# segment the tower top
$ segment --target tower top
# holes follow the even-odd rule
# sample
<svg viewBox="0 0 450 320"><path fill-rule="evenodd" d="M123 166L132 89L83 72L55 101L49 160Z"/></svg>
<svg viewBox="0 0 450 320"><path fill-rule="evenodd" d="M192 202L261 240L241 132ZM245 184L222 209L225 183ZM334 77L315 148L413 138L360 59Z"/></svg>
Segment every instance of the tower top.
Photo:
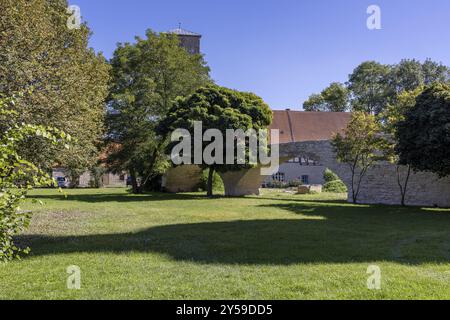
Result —
<svg viewBox="0 0 450 320"><path fill-rule="evenodd" d="M186 36L201 37L201 34L200 34L186 30L181 28L181 23L180 23L178 28L167 31L167 33L171 34L175 34L181 36Z"/></svg>

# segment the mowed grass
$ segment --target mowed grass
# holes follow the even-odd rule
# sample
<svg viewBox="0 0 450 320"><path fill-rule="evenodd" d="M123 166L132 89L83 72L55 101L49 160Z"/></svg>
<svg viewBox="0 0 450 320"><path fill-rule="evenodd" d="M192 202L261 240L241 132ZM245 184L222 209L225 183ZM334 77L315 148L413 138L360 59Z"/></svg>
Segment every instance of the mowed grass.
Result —
<svg viewBox="0 0 450 320"><path fill-rule="evenodd" d="M416 299L450 299L450 209L405 208L382 206L352 205L345 202L342 195L319 195L301 196L282 193L270 193L257 197L208 199L199 194L165 194L131 195L121 189L101 189L97 190L67 190L67 198L53 190L37 190L32 193L33 198L45 202L43 207L28 200L23 209L35 210L31 228L17 241L32 248L32 253L22 260L0 265L0 299ZM382 290L367 289L367 270L370 265L380 266L382 274ZM67 289L67 267L74 265L81 268L81 290Z"/></svg>

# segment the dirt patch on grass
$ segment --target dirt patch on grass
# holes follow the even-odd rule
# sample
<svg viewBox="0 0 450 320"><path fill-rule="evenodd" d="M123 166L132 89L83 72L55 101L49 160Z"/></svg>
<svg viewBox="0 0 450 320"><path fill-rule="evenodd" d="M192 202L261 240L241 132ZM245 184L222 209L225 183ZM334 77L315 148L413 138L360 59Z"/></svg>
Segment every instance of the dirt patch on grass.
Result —
<svg viewBox="0 0 450 320"><path fill-rule="evenodd" d="M56 235L62 235L75 232L78 234L83 233L89 228L89 221L95 214L75 211L59 211L57 212L47 212L37 213L33 215L30 226L23 235L49 234Z"/></svg>

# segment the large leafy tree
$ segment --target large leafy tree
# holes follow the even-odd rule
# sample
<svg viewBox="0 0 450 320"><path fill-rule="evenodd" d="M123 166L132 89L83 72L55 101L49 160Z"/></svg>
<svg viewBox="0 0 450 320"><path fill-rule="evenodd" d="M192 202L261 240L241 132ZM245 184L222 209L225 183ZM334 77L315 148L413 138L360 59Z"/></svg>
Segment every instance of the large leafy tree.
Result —
<svg viewBox="0 0 450 320"><path fill-rule="evenodd" d="M343 84L335 82L325 89L319 94L315 94L311 95L309 99L305 102L303 106L305 111L323 111L340 112L344 112L348 110L349 104L349 91Z"/></svg>
<svg viewBox="0 0 450 320"><path fill-rule="evenodd" d="M60 144L65 141L69 140L69 136L59 130L41 126L21 123L19 114L15 110L15 99L0 97L0 122L2 126L0 133L0 262L11 260L19 257L19 253L27 253L30 249L22 249L17 247L14 242L14 237L21 232L28 226L32 214L28 212L21 212L18 207L25 197L28 191L33 187L45 187L51 185L52 180L45 171L39 165L26 160L20 154L20 147L23 142L34 137L39 137L48 141L52 144Z"/></svg>
<svg viewBox="0 0 450 320"><path fill-rule="evenodd" d="M346 87L337 83L333 83L327 88L319 94L313 94L304 104L304 110L309 111L346 111L349 109L353 111L362 111L377 115L382 114L389 104L391 107L397 105L397 98L405 91L413 91L426 85L430 85L434 83L448 83L450 80L450 69L441 63L435 62L429 59L422 63L414 59L403 59L398 64L390 65L385 65L372 61L363 62L349 75L349 79Z"/></svg>
<svg viewBox="0 0 450 320"><path fill-rule="evenodd" d="M112 172L127 171L131 174L134 193L140 193L149 181L163 171L165 167L166 158L164 154L164 139L154 131L158 123L167 113L178 96L186 96L192 93L201 86L210 83L209 69L201 55L191 55L179 45L179 41L176 36L168 34L157 34L149 30L144 39L137 38L134 44L126 43L118 46L111 61L112 69L111 73L112 79L111 91L108 101L108 113L107 117L108 137L109 142L113 142L117 147L111 149L107 161Z"/></svg>
<svg viewBox="0 0 450 320"><path fill-rule="evenodd" d="M379 116L380 121L386 142L384 151L387 160L396 165L397 181L401 196L401 204L406 206L406 196L408 189L408 185L412 169L411 165L407 164L404 166L400 164L400 160L396 150L399 139L397 127L400 122L405 120L405 116L408 111L415 106L417 96L422 93L424 87L419 87L412 91L404 91L399 94L395 101L389 104Z"/></svg>
<svg viewBox="0 0 450 320"><path fill-rule="evenodd" d="M363 180L369 169L377 161L385 159L385 155L380 152L385 149L385 140L381 134L381 127L375 116L362 112L355 112L343 134L337 134L332 141L332 145L336 154L336 159L340 162L348 165L351 173L351 189L353 202L357 203L361 187Z"/></svg>
<svg viewBox="0 0 450 320"><path fill-rule="evenodd" d="M403 120L398 122L396 130L397 130L398 142L396 150L400 158L400 164L411 165L416 170L433 172L441 177L448 176L450 171L450 85L446 84L436 83L426 88L417 98L415 105L406 112Z"/></svg>
<svg viewBox="0 0 450 320"><path fill-rule="evenodd" d="M350 76L347 84L352 96L352 111L360 111L372 114L377 114L381 112L388 101L389 95L389 87L388 78L390 71L390 67L373 61L369 61L361 64L356 68Z"/></svg>
<svg viewBox="0 0 450 320"><path fill-rule="evenodd" d="M428 59L423 63L414 59L403 59L401 62L395 65L391 66L391 71L389 77L389 82L391 98L390 98L391 102L395 102L396 96L405 91L413 91L421 87L435 83L444 83L450 81L450 69L446 66Z"/></svg>
<svg viewBox="0 0 450 320"><path fill-rule="evenodd" d="M192 137L194 137L194 122L202 122L202 134L209 129L215 129L219 130L223 139L227 136L227 129L238 130L242 130L246 132L251 129L257 131L268 128L272 121L272 113L268 105L259 97L253 93L241 92L217 86L207 86L199 89L193 94L185 98L179 98L170 111L168 115L161 123L159 127L161 134L167 136L177 129L184 129L189 131ZM223 172L237 170L251 167L253 164L248 161L249 149L247 144L245 148L245 155L246 159L240 164L236 150L238 144L234 143L234 164L228 164L222 159L213 163L202 162L201 167L209 170L207 189L208 196L212 196L214 191L212 189L213 183L214 172ZM209 148L210 142L204 141L202 147L202 152ZM224 140L222 154L227 157L226 144ZM191 163L195 162L195 152L191 152ZM169 144L169 150L174 146ZM221 152L215 149L214 153Z"/></svg>
<svg viewBox="0 0 450 320"><path fill-rule="evenodd" d="M0 92L10 96L18 92L24 93L23 97L16 102L15 109L19 114L18 121L36 125L51 126L65 131L74 137L72 148L68 150L53 146L41 137L30 138L23 142L20 152L25 158L49 168L57 162L69 169L75 181L79 174L97 161L97 145L103 136L104 100L108 92L108 65L103 57L94 53L88 46L90 30L84 23L79 29L68 29L67 22L70 16L67 12L67 0L1 0L0 7Z"/></svg>

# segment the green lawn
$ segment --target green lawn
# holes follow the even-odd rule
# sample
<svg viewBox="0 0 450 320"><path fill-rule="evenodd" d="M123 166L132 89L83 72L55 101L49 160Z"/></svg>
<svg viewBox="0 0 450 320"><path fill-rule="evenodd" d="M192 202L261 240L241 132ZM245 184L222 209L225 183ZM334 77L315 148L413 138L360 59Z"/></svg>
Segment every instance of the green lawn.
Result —
<svg viewBox="0 0 450 320"><path fill-rule="evenodd" d="M18 241L32 247L32 253L21 261L0 265L0 299L359 299L450 299L450 210L377 206L356 206L342 202L342 195L322 195L300 196L277 193L270 193L259 197L206 199L199 194L185 194L175 195L155 194L134 196L121 189L69 190L67 199L53 190L33 191L33 197L46 203L42 207L29 201L22 209L35 209L35 214L30 228ZM81 267L82 290L69 290L66 286L66 267L73 265ZM378 265L382 271L382 290L368 290L366 272L369 265Z"/></svg>

